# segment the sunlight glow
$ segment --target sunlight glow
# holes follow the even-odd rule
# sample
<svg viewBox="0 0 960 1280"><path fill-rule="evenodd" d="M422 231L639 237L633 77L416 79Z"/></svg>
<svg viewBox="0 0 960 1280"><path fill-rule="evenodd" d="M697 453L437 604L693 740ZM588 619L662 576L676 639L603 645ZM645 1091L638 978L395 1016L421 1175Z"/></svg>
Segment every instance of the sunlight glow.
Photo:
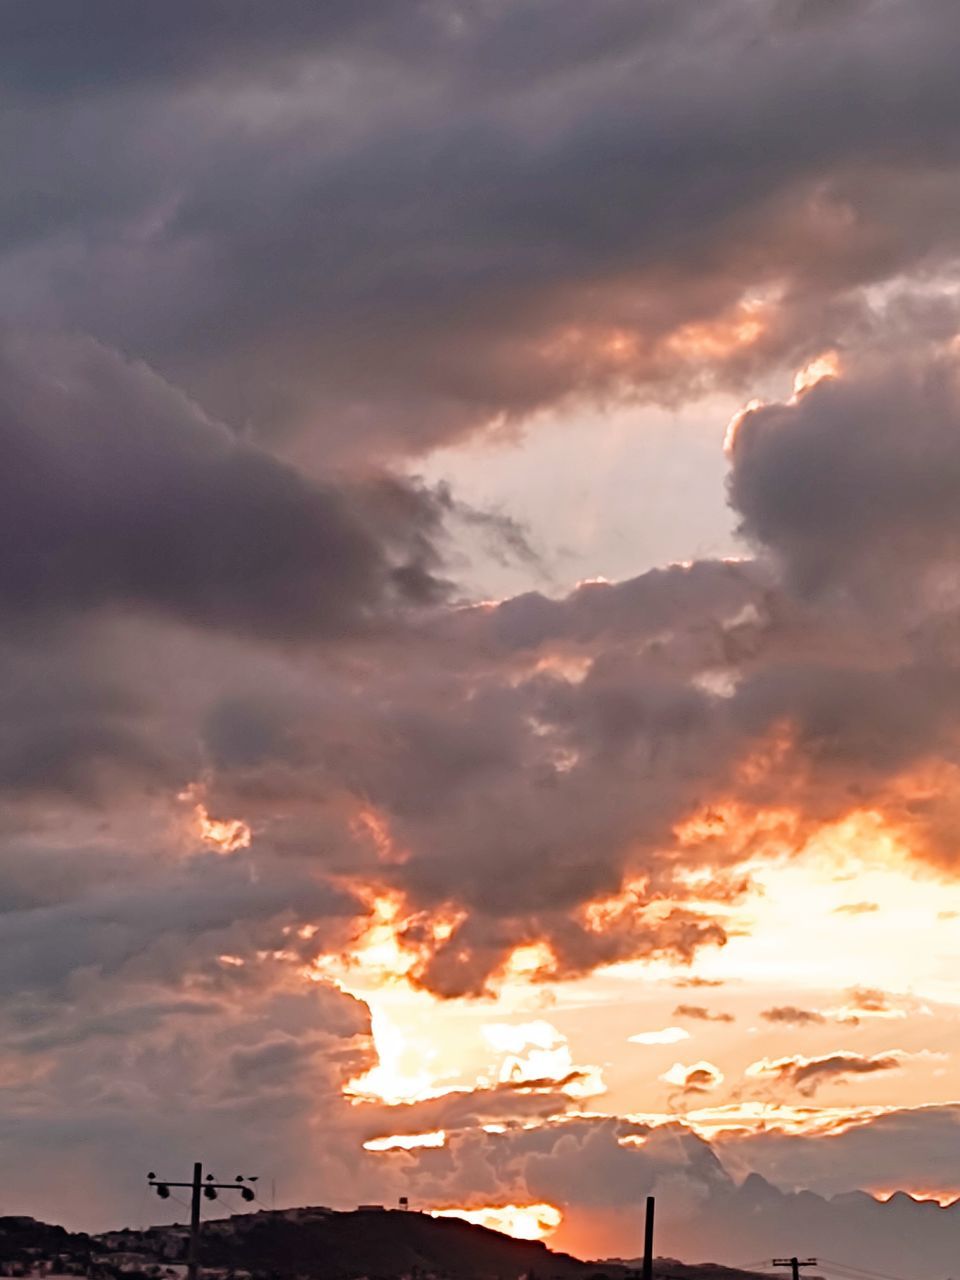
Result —
<svg viewBox="0 0 960 1280"><path fill-rule="evenodd" d="M690 1033L681 1027L671 1026L660 1030L638 1033L627 1038L629 1043L634 1043L644 1045L667 1045L676 1043L690 1038Z"/></svg>
<svg viewBox="0 0 960 1280"><path fill-rule="evenodd" d="M416 1054L399 1026L390 1019L383 1009L374 1007L371 1011L371 1029L378 1060L377 1064L361 1075L349 1081L344 1090L346 1096L363 1100L377 1100L391 1104L406 1103L424 1100L437 1095L436 1082L424 1065L415 1063Z"/></svg>
<svg viewBox="0 0 960 1280"><path fill-rule="evenodd" d="M456 1217L520 1239L533 1240L542 1240L554 1233L563 1221L563 1213L556 1207L545 1202L525 1205L506 1204L473 1208L442 1208L428 1211L435 1217Z"/></svg>
<svg viewBox="0 0 960 1280"><path fill-rule="evenodd" d="M960 1184L958 1186L948 1190L919 1189L906 1187L878 1189L872 1186L865 1188L874 1198L882 1202L886 1202L898 1193L905 1194L917 1201L932 1201L938 1203L942 1209L960 1201Z"/></svg>
<svg viewBox="0 0 960 1280"><path fill-rule="evenodd" d="M814 358L795 374L791 402L795 402L799 397L825 379L831 379L839 377L842 370L839 354L834 350L829 350Z"/></svg>
<svg viewBox="0 0 960 1280"><path fill-rule="evenodd" d="M548 974L555 968L556 958L552 949L547 942L542 941L518 946L513 950L501 969L503 980L507 982L528 979L540 974Z"/></svg>
<svg viewBox="0 0 960 1280"><path fill-rule="evenodd" d="M370 1139L362 1144L367 1151L382 1152L397 1150L410 1150L418 1148L442 1148L446 1142L446 1133L443 1129L416 1134L404 1134L387 1136Z"/></svg>
<svg viewBox="0 0 960 1280"><path fill-rule="evenodd" d="M507 1055L500 1065L498 1075L499 1082L520 1085L529 1082L556 1082L557 1089L572 1098L583 1099L598 1096L606 1091L600 1068L593 1066L582 1067L575 1064L568 1042L549 1022L539 1021L518 1025L502 1024L488 1024L483 1027L483 1034L492 1047Z"/></svg>

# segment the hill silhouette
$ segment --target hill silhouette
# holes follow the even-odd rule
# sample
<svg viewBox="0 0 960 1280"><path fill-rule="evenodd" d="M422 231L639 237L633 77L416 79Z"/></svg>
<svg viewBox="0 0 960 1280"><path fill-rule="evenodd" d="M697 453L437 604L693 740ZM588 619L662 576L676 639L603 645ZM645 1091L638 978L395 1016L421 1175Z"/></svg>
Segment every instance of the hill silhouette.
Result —
<svg viewBox="0 0 960 1280"><path fill-rule="evenodd" d="M524 1241L454 1218L433 1218L425 1213L387 1211L334 1213L318 1221L296 1222L274 1219L262 1220L236 1236L205 1239L202 1255L207 1264L345 1280L355 1276L380 1277L425 1274L443 1275L455 1280L477 1280L484 1277L509 1278L531 1273L545 1280L581 1280L599 1269L563 1253L553 1252L542 1242Z"/></svg>
<svg viewBox="0 0 960 1280"><path fill-rule="evenodd" d="M218 1224L209 1222L201 1243L201 1264L206 1268L280 1277L309 1277L316 1280L385 1280L397 1277L443 1277L447 1280L512 1280L525 1275L541 1280L587 1280L604 1275L613 1280L627 1280L633 1269L615 1262L588 1262L548 1248L543 1242L522 1240L455 1218L436 1218L422 1213L391 1210L329 1212L309 1220L289 1221L280 1214L237 1215ZM103 1254L99 1240L27 1219L0 1219L0 1262L23 1259L32 1252L83 1255L93 1248ZM654 1270L657 1280L757 1280L752 1273L712 1265L692 1266L669 1259L657 1259ZM125 1254L142 1249L146 1263L170 1228L123 1232Z"/></svg>

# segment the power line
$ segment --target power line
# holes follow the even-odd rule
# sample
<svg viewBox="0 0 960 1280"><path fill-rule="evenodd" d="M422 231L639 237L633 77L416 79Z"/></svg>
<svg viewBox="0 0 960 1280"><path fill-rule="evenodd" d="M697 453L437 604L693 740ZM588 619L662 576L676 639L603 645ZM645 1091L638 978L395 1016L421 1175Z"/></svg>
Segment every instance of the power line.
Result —
<svg viewBox="0 0 960 1280"><path fill-rule="evenodd" d="M771 1260L772 1267L791 1267L792 1280L800 1280L800 1274L801 1268L819 1265L816 1258L809 1258L802 1260L795 1256L788 1258L775 1258Z"/></svg>
<svg viewBox="0 0 960 1280"><path fill-rule="evenodd" d="M904 1280L904 1278L873 1270L860 1267L854 1264L843 1263L821 1257L821 1263L835 1270L843 1270L853 1274L866 1277L870 1280Z"/></svg>
<svg viewBox="0 0 960 1280"><path fill-rule="evenodd" d="M219 1190L238 1190L245 1201L253 1201L256 1195L252 1187L244 1183L256 1183L257 1176L244 1177L238 1174L233 1183L218 1183L212 1173L203 1178L201 1162L195 1162L191 1182L158 1179L152 1171L148 1175L148 1185L154 1187L161 1199L171 1198L171 1187L191 1189L189 1246L188 1253L188 1280L198 1280L199 1262L199 1241L201 1225L201 1196L209 1200L215 1200ZM172 1197L178 1201L180 1197Z"/></svg>

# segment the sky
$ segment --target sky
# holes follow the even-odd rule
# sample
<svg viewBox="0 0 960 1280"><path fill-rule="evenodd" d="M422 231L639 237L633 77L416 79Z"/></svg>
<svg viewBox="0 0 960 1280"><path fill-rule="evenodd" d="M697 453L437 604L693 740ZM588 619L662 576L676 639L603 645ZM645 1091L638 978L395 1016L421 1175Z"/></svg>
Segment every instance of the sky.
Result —
<svg viewBox="0 0 960 1280"><path fill-rule="evenodd" d="M659 1252L735 1264L812 1253L843 1280L851 1265L922 1280L955 1274L960 1201L960 228L960 11L953 0L290 0L254 2L7 0L0 13L0 442L0 1209L90 1230L184 1215L147 1194L147 1171L181 1181L196 1158L222 1178L255 1173L261 1205L386 1203L460 1214L594 1258L641 1253L643 1197L657 1195Z"/></svg>

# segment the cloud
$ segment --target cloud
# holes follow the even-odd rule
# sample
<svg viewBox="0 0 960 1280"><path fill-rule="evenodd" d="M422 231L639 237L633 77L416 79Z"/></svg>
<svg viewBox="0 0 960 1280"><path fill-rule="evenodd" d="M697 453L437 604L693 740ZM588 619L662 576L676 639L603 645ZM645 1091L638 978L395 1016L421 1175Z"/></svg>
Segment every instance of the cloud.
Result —
<svg viewBox="0 0 960 1280"><path fill-rule="evenodd" d="M731 1134L718 1147L729 1167L740 1170L754 1169L777 1184L788 1188L810 1188L822 1195L837 1195L858 1187L869 1189L938 1188L948 1191L956 1185L956 1168L951 1154L960 1122L960 1113L954 1103L907 1108L887 1107L847 1119L825 1144L818 1137L787 1133L774 1127L762 1134Z"/></svg>
<svg viewBox="0 0 960 1280"><path fill-rule="evenodd" d="M803 1095L812 1096L823 1084L833 1081L844 1083L856 1077L903 1069L905 1055L898 1050L868 1056L850 1051L838 1051L821 1057L805 1057L799 1054L777 1059L762 1059L751 1064L746 1069L746 1075L767 1079L794 1088Z"/></svg>
<svg viewBox="0 0 960 1280"><path fill-rule="evenodd" d="M677 1043L689 1038L691 1034L682 1028L673 1026L657 1030L639 1033L628 1037L628 1042L644 1045L660 1045Z"/></svg>
<svg viewBox="0 0 960 1280"><path fill-rule="evenodd" d="M834 914L858 915L875 913L880 909L879 904L875 902L864 901L842 904L834 909Z"/></svg>
<svg viewBox="0 0 960 1280"><path fill-rule="evenodd" d="M600 1255L638 1258L642 1252L643 1217L636 1214L636 1197L653 1192L658 1197L658 1237L665 1253L741 1266L745 1257L777 1256L776 1241L798 1234L823 1256L849 1257L854 1251L865 1266L882 1268L896 1259L901 1270L933 1280L947 1267L955 1244L955 1215L929 1204L921 1207L902 1195L885 1204L851 1188L877 1178L892 1187L899 1175L913 1186L955 1186L955 1169L950 1157L956 1140L956 1108L919 1108L855 1120L828 1139L796 1136L771 1129L744 1136L735 1128L713 1144L703 1141L684 1123L642 1125L617 1117L565 1117L535 1129L515 1127L492 1133L465 1132L448 1137L446 1148L390 1156L407 1163L421 1203L493 1202L497 1191L516 1202L542 1201L561 1207L565 1223L550 1243L565 1249L592 1243ZM764 1170L766 1176L738 1174L745 1161ZM924 1233L930 1247L917 1253L917 1231ZM792 1189L813 1186L817 1192Z"/></svg>
<svg viewBox="0 0 960 1280"><path fill-rule="evenodd" d="M577 398L677 397L746 378L876 327L879 304L865 290L948 264L955 254L956 142L950 131L955 15L947 0L934 0L922 24L895 6L872 8L867 42L860 8L846 4L813 21L806 6L724 0L708 16L694 4L638 8L606 0L587 33L577 3L476 7L452 2L405 6L403 15L377 5L288 6L273 25L249 12L224 24L174 5L168 25L146 39L116 4L80 36L56 16L42 26L20 1L4 12L3 81L23 127L5 159L10 178L0 262L7 314L84 330L138 351L221 418L309 432L320 455L416 450ZM941 302L927 324L946 326Z"/></svg>
<svg viewBox="0 0 960 1280"><path fill-rule="evenodd" d="M955 353L934 353L921 356L856 364L841 377L825 379L787 402L761 405L746 411L733 441L730 494L744 533L777 555L798 588L809 593L845 586L879 606L878 592L895 590L897 600L932 590L937 570L950 561L960 534L953 497L960 482L960 386Z"/></svg>
<svg viewBox="0 0 960 1280"><path fill-rule="evenodd" d="M837 1017L855 1021L860 1018L895 1019L906 1018L908 1011L917 1008L917 1002L913 997L893 995L875 988L855 987L845 993L845 1002L840 1008L828 1012Z"/></svg>
<svg viewBox="0 0 960 1280"><path fill-rule="evenodd" d="M432 572L438 562L431 541L438 531L442 508L435 496L397 479L384 479L352 493L312 482L271 455L242 441L144 366L86 339L5 333L0 341L0 430L11 465L5 472L0 536L18 548L0 575L0 606L8 616L29 612L48 617L99 607L141 608L204 626L279 636L355 632L376 616L405 603L435 601L444 589Z"/></svg>
<svg viewBox="0 0 960 1280"><path fill-rule="evenodd" d="M724 1081L723 1073L714 1065L704 1060L688 1066L676 1062L659 1079L677 1087L684 1096L710 1092L718 1087Z"/></svg>
<svg viewBox="0 0 960 1280"><path fill-rule="evenodd" d="M101 1007L96 1017L35 1000L21 1007L23 1022L17 1034L9 1035L10 1004L4 1004L1 1067L5 1088L3 1163L5 1180L16 1184L16 1203L25 1213L30 1205L66 1222L108 1225L133 1213L143 1191L132 1174L150 1152L170 1177L187 1171L196 1146L218 1153L225 1166L239 1167L255 1141L261 1177L283 1167L292 1194L306 1198L311 1178L332 1178L340 1161L351 1168L341 1175L362 1191L367 1174L358 1159L359 1135L339 1094L345 1079L370 1062L369 1018L363 1005L329 986L292 984L282 964L252 964L220 987L216 999L161 999L164 975L127 973L123 983L83 980L73 986L76 997ZM68 1151L73 1170L91 1170L98 1161L117 1172L72 1184L58 1169ZM324 1152L313 1149L310 1135L317 1116L339 1117L336 1129L326 1128ZM195 990L202 984L202 969L193 969ZM144 1001L139 1008L121 1002L139 997Z"/></svg>
<svg viewBox="0 0 960 1280"><path fill-rule="evenodd" d="M730 1013L712 1011L703 1006L680 1004L673 1010L673 1016L709 1022L731 1023L736 1020Z"/></svg>
<svg viewBox="0 0 960 1280"><path fill-rule="evenodd" d="M772 1007L762 1011L760 1016L768 1022L797 1026L824 1024L827 1020L825 1015L819 1011L806 1009L790 1005Z"/></svg>
<svg viewBox="0 0 960 1280"><path fill-rule="evenodd" d="M687 1128L573 1115L573 1101L603 1084L548 1023L496 1024L505 1079L402 1107L344 1101L341 1089L376 1069L367 1010L329 983L330 962L353 964L446 998L488 996L506 982L562 981L631 959L693 964L703 948L723 945L751 863L800 852L822 828L856 817L917 860L956 870L958 704L955 563L960 537L960 417L955 349L958 167L955 5L832 4L597 0L486 4L283 3L268 15L174 2L153 25L110 0L78 28L65 5L12 2L0 13L2 94L18 125L0 148L6 178L0 204L0 430L6 457L0 484L0 780L2 1177L26 1212L69 1200L78 1223L136 1211L126 1173L153 1150L186 1167L198 1143L239 1161L252 1142L290 1195L384 1200L416 1170L424 1192L449 1205L469 1187L521 1203L573 1202L569 1217L633 1212L638 1188L669 1187L669 1200L701 1207L705 1250L734 1204L756 1231L763 1187L742 1198L713 1150ZM731 438L729 496L754 560L708 560L484 604L461 600L447 576L464 525L533 568L523 529L414 479L412 458L475 433L513 433L533 416L593 403L684 402L720 387L753 391L835 350L834 375L744 411ZM847 1188L892 1146L916 1176L948 1167L930 1122L902 1119L830 1137ZM755 1062L750 1079L811 1094L824 1083L892 1072L907 1055L841 1052ZM905 1016L915 1002L864 988L836 1010L767 1009L770 1024ZM828 1180L827 1154L772 1133L725 1150ZM443 1130L446 1146L366 1159L363 1140ZM664 1082L701 1102L724 1078L704 1062L671 1067ZM250 838L222 857L197 828L197 805ZM804 1201L790 1199L768 1219L785 1238L806 1225ZM681 1043L683 1027L631 1036L635 1043ZM675 1016L725 1022L733 1016L682 1004Z"/></svg>

